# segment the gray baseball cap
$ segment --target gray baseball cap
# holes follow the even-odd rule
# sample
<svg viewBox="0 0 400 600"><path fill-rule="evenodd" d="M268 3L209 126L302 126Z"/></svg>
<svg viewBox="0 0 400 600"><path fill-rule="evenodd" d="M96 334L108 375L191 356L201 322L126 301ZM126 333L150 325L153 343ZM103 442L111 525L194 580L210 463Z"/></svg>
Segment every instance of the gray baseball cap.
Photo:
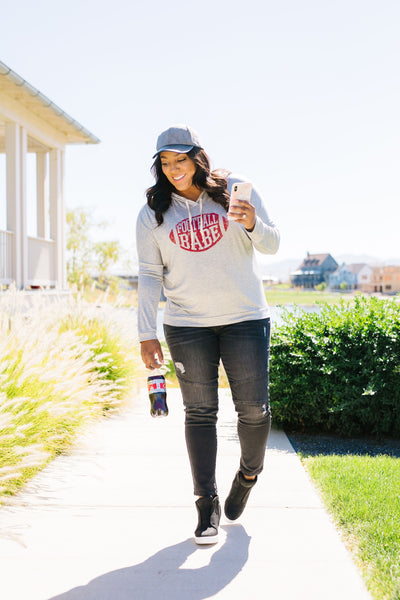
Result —
<svg viewBox="0 0 400 600"><path fill-rule="evenodd" d="M158 136L156 148L157 150L153 158L163 151L168 151L180 153L186 153L195 147L202 148L198 135L195 131L186 125L175 125L164 131Z"/></svg>

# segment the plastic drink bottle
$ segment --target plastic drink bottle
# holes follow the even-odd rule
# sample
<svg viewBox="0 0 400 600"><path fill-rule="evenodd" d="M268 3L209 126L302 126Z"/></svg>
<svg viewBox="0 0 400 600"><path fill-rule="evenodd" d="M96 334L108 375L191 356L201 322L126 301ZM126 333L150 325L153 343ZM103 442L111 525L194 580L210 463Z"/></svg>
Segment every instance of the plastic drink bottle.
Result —
<svg viewBox="0 0 400 600"><path fill-rule="evenodd" d="M148 388L150 403L150 413L152 417L168 416L168 408L166 400L166 383L165 378L162 374L158 373L159 374L149 376L147 380L148 384Z"/></svg>

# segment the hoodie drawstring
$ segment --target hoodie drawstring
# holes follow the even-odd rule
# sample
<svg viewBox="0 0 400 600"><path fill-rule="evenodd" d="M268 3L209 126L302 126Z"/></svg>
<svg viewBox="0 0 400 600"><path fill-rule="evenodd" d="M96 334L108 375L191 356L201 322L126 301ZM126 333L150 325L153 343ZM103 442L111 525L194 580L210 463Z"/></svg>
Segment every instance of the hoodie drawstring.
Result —
<svg viewBox="0 0 400 600"><path fill-rule="evenodd" d="M202 236L202 239L204 239L203 221L203 217L202 208L203 208L202 203L203 202L202 195L200 195L200 228Z"/></svg>
<svg viewBox="0 0 400 600"><path fill-rule="evenodd" d="M187 200L186 201L186 205L188 213L190 229L191 241L191 249L193 249L194 243L194 232L193 227L191 214L189 204Z"/></svg>
<svg viewBox="0 0 400 600"><path fill-rule="evenodd" d="M194 247L194 232L191 213L189 203L187 199L186 201L186 205L188 213L189 223L190 229L191 245L191 249L195 248ZM199 201L200 207L200 229L202 237L202 239L204 239L203 218L202 210L203 208L203 202L202 195L200 195Z"/></svg>

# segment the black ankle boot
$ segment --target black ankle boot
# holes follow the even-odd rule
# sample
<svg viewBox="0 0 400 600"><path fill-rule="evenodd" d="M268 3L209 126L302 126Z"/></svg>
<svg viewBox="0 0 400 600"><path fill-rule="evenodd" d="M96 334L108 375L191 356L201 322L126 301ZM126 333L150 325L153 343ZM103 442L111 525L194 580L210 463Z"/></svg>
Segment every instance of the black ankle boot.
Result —
<svg viewBox="0 0 400 600"><path fill-rule="evenodd" d="M195 503L198 514L198 524L195 533L195 540L197 544L213 544L218 542L218 528L220 520L221 510L218 495L213 496L200 497Z"/></svg>
<svg viewBox="0 0 400 600"><path fill-rule="evenodd" d="M252 488L255 484L257 480L256 476L254 480L247 480L239 470L234 478L230 492L226 500L224 508L225 514L228 519L235 520L241 515L245 507Z"/></svg>

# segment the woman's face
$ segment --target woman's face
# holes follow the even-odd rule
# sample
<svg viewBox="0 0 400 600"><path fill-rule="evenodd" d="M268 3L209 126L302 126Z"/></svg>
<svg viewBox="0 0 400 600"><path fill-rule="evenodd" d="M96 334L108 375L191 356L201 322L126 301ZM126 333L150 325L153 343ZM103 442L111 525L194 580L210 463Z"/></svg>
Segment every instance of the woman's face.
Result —
<svg viewBox="0 0 400 600"><path fill-rule="evenodd" d="M164 174L180 195L181 195L189 199L196 200L200 194L200 190L193 185L193 177L196 171L196 166L193 160L185 154L167 151L162 151L160 155L162 170Z"/></svg>

